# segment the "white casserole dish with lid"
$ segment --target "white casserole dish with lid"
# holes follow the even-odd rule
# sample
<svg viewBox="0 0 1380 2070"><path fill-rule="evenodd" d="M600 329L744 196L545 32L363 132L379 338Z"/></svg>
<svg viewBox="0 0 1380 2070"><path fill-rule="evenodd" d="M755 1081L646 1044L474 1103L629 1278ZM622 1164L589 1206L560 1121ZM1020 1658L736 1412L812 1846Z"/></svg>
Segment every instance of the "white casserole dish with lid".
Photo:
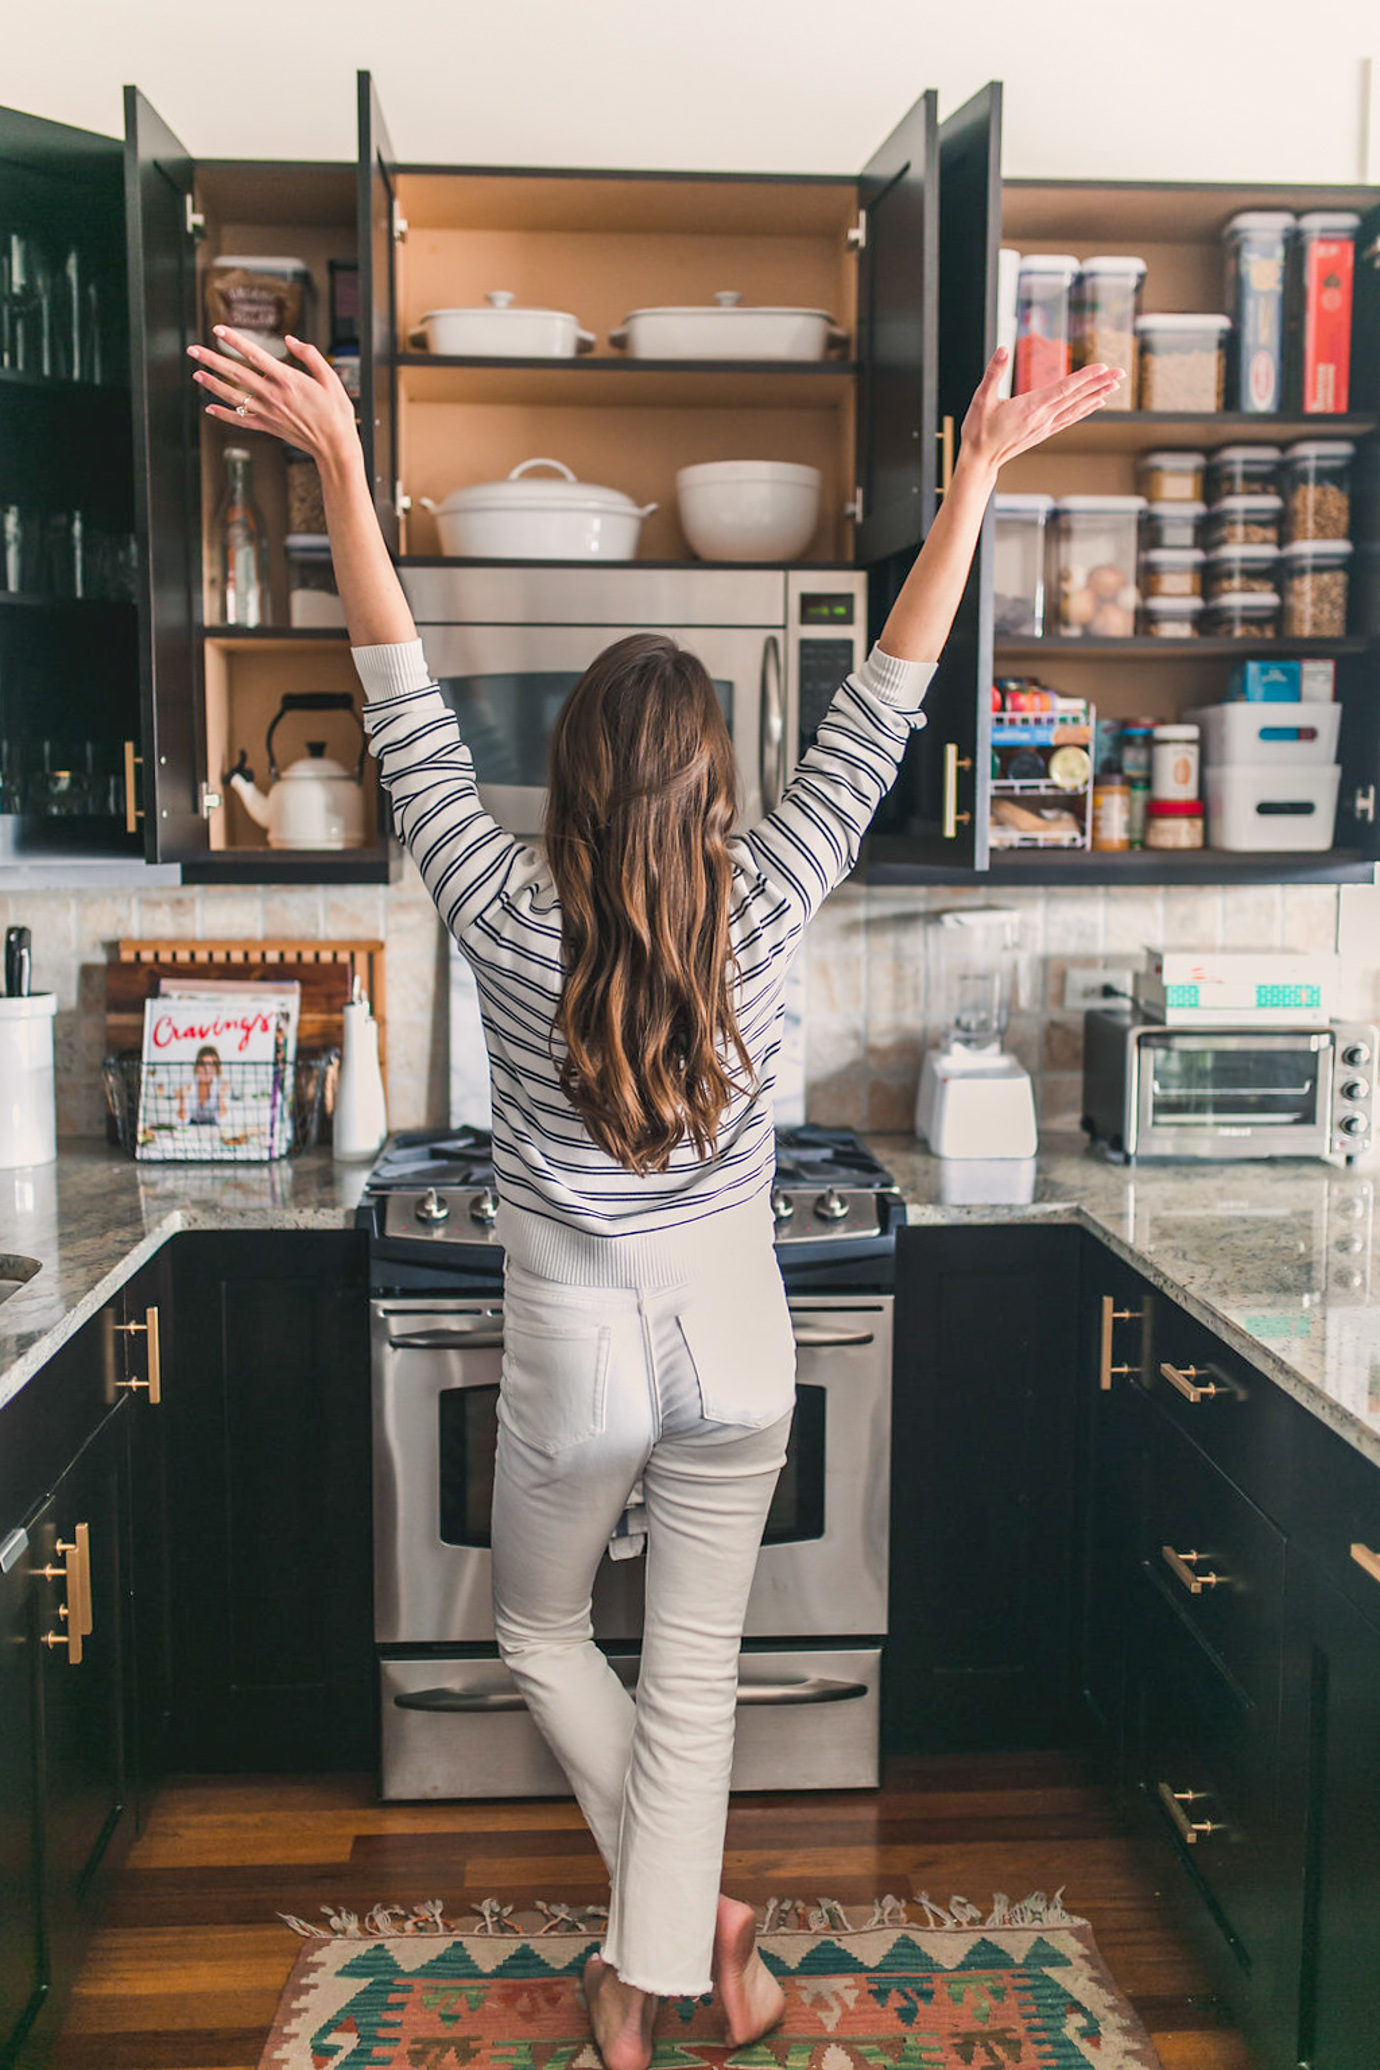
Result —
<svg viewBox="0 0 1380 2070"><path fill-rule="evenodd" d="M595 349L595 335L581 329L575 316L568 312L520 306L511 291L495 290L486 294L486 306L444 308L427 312L408 336L412 346L440 356L568 358Z"/></svg>
<svg viewBox="0 0 1380 2070"><path fill-rule="evenodd" d="M659 506L639 506L617 489L581 482L562 462L540 456L519 464L505 480L480 483L453 491L439 503L423 496L420 503L436 516L443 555L496 559L631 560L636 554L642 524ZM559 479L527 480L529 471L538 468L554 469Z"/></svg>
<svg viewBox="0 0 1380 2070"><path fill-rule="evenodd" d="M744 305L738 291L716 292L713 304L635 310L626 317L623 325L609 334L610 346L625 350L629 358L820 361L830 349L846 349L849 334L835 324L829 313L816 310Z"/></svg>

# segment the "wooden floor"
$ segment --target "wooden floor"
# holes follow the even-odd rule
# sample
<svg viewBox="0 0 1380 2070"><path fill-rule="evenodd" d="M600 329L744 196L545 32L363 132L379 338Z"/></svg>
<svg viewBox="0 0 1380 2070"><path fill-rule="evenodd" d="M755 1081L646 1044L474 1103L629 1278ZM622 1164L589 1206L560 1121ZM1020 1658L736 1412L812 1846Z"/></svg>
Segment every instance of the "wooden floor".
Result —
<svg viewBox="0 0 1380 2070"><path fill-rule="evenodd" d="M318 1922L327 1903L365 1912L374 1902L442 1899L448 1914L484 1897L602 1902L607 1894L599 1861L574 1805L554 1801L390 1806L376 1801L372 1776L181 1777L166 1784L124 1868L107 1923L92 1944L54 2059L53 2070L255 2070L278 1998L302 1942L275 1916L281 1911ZM1042 1755L893 1762L881 1792L755 1796L735 1800L728 1829L725 1887L744 1898L829 1896L851 1904L887 1892L987 1902L996 1890L1013 1899L1062 1888L1066 1909L1089 1918L1109 1967L1152 2033L1166 2070L1252 2070L1252 2059L1211 1996L1201 1967L1172 1924L1170 1910L1076 1756Z"/></svg>

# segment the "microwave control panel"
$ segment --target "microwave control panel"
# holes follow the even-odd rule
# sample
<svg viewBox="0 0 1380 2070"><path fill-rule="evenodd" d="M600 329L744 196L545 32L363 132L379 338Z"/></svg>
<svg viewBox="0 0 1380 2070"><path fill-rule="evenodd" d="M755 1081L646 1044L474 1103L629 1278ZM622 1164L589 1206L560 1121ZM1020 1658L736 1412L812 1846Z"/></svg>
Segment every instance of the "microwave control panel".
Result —
<svg viewBox="0 0 1380 2070"><path fill-rule="evenodd" d="M1352 1159L1369 1149L1373 1131L1378 1032L1375 1025L1336 1022L1334 1027L1331 1123L1333 1152Z"/></svg>
<svg viewBox="0 0 1380 2070"><path fill-rule="evenodd" d="M814 741L819 726L838 687L855 666L855 643L853 638L825 638L801 636L798 643L798 695L799 753L803 754Z"/></svg>

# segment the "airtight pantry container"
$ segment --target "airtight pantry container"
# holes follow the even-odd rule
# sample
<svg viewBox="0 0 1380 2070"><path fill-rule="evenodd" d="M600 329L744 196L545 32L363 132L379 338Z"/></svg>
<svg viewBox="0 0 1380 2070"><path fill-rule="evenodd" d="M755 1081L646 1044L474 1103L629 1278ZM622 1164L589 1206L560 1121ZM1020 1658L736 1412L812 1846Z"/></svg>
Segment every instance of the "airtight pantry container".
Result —
<svg viewBox="0 0 1380 2070"><path fill-rule="evenodd" d="M1284 548L1280 556L1281 588L1283 599L1283 633L1286 638L1342 638L1346 632L1351 543L1340 540L1299 540Z"/></svg>
<svg viewBox="0 0 1380 2070"><path fill-rule="evenodd" d="M1286 403L1308 414L1334 414L1348 411L1356 232L1361 218L1350 211L1319 211L1300 216L1291 243L1286 299L1286 326L1288 337Z"/></svg>
<svg viewBox="0 0 1380 2070"><path fill-rule="evenodd" d="M1207 505L1200 501L1149 502L1145 514L1142 529L1143 544L1146 550L1193 547L1199 544L1199 525L1207 510Z"/></svg>
<svg viewBox="0 0 1380 2070"><path fill-rule="evenodd" d="M1246 545L1217 548L1206 556L1204 572L1204 587L1209 600L1215 601L1228 594L1275 592L1279 556L1277 550L1267 545Z"/></svg>
<svg viewBox="0 0 1380 2070"><path fill-rule="evenodd" d="M1347 539L1350 532L1351 503L1350 475L1355 446L1349 441L1320 440L1299 442L1285 449L1279 473L1284 500L1286 541Z"/></svg>
<svg viewBox="0 0 1380 2070"><path fill-rule="evenodd" d="M1204 493L1205 452L1191 450L1166 450L1147 451L1140 459L1137 469L1137 485L1140 492L1149 502L1200 502Z"/></svg>
<svg viewBox="0 0 1380 2070"><path fill-rule="evenodd" d="M1058 594L1058 630L1067 636L1124 637L1133 635L1139 596L1135 577L1138 529L1146 500L1138 496L1088 496L1065 497L1057 501L1052 522L1051 562Z"/></svg>
<svg viewBox="0 0 1380 2070"><path fill-rule="evenodd" d="M1136 319L1139 314L1141 289L1146 269L1144 259L1132 256L1097 256L1084 261L1074 283L1072 299L1072 359L1075 369L1098 363L1124 369L1127 378L1102 406L1108 410L1131 410L1136 402Z"/></svg>
<svg viewBox="0 0 1380 2070"><path fill-rule="evenodd" d="M1209 843L1216 848L1239 851L1323 851L1332 846L1341 765L1298 765L1282 769L1258 765L1209 765L1202 771Z"/></svg>
<svg viewBox="0 0 1380 2070"><path fill-rule="evenodd" d="M1140 617L1140 630L1146 636L1164 638L1193 638L1198 634L1205 603L1200 596L1187 595L1176 597L1146 597L1142 603Z"/></svg>
<svg viewBox="0 0 1380 2070"><path fill-rule="evenodd" d="M1280 597L1275 589L1264 591L1250 591L1225 594L1208 605L1200 622L1200 630L1204 637L1250 640L1275 639L1279 631Z"/></svg>
<svg viewBox="0 0 1380 2070"><path fill-rule="evenodd" d="M1288 211L1257 210L1239 213L1228 221L1223 233L1227 270L1227 301L1235 322L1228 350L1227 407L1241 413L1270 413L1281 409L1282 391L1286 261L1289 237L1297 219Z"/></svg>
<svg viewBox="0 0 1380 2070"><path fill-rule="evenodd" d="M1017 293L1017 335L1015 357L1014 393L1020 394L1057 380L1071 370L1071 290L1080 265L1076 258L1067 254L1022 254Z"/></svg>
<svg viewBox="0 0 1380 2070"><path fill-rule="evenodd" d="M995 544L994 549L994 630L998 636L1041 636L1045 628L1045 580L1048 524L1055 500L1049 495L998 495L994 501Z"/></svg>
<svg viewBox="0 0 1380 2070"><path fill-rule="evenodd" d="M1281 447L1271 444L1238 444L1219 448L1207 457L1206 492L1210 504L1232 495L1277 492Z"/></svg>
<svg viewBox="0 0 1380 2070"><path fill-rule="evenodd" d="M1199 547L1153 549L1142 553L1140 561L1140 586L1144 600L1201 596L1204 553Z"/></svg>
<svg viewBox="0 0 1380 2070"><path fill-rule="evenodd" d="M1203 541L1209 552L1224 547L1255 545L1277 549L1280 543L1280 530L1283 501L1278 494L1226 496L1210 507Z"/></svg>
<svg viewBox="0 0 1380 2070"><path fill-rule="evenodd" d="M1137 320L1136 332L1140 350L1140 409L1181 413L1215 412L1222 407L1224 389L1225 341L1231 320L1211 313L1144 315Z"/></svg>

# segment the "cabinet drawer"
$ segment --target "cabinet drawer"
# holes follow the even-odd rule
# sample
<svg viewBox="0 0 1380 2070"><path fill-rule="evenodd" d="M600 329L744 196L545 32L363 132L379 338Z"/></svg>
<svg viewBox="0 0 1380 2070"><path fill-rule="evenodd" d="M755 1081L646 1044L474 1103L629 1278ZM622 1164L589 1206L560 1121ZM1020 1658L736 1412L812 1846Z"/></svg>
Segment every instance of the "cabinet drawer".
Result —
<svg viewBox="0 0 1380 2070"><path fill-rule="evenodd" d="M1161 1416L1149 1410L1146 1421L1153 1420L1141 1549L1142 1561L1180 1613L1219 1658L1244 1691L1258 1706L1273 1711L1278 1699L1284 1613L1284 1536L1202 1452Z"/></svg>
<svg viewBox="0 0 1380 2070"><path fill-rule="evenodd" d="M1170 1421L1194 1441L1260 1509L1276 1519L1285 1515L1288 1491L1288 1439L1291 1403L1287 1396L1201 1324L1167 1298L1155 1299L1145 1347L1142 1383Z"/></svg>
<svg viewBox="0 0 1380 2070"><path fill-rule="evenodd" d="M1290 1522L1291 1539L1314 1559L1318 1566L1370 1621L1380 1627L1380 1466L1351 1446L1301 1406L1291 1403L1294 1425L1291 1448L1294 1483Z"/></svg>

